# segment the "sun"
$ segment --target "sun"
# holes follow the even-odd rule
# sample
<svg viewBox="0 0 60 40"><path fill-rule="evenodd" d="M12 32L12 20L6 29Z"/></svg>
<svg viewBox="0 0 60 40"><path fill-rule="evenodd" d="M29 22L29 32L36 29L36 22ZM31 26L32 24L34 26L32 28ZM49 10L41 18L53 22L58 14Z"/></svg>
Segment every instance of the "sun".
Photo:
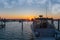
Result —
<svg viewBox="0 0 60 40"><path fill-rule="evenodd" d="M35 17L33 16L28 16L27 19L31 20L31 19Z"/></svg>

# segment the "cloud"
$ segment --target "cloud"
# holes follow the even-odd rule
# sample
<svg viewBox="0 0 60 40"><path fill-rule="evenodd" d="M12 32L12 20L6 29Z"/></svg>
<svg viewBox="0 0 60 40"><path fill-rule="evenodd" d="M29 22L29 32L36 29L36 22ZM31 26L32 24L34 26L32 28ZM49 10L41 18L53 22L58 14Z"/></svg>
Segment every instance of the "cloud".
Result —
<svg viewBox="0 0 60 40"><path fill-rule="evenodd" d="M46 0L25 0L27 4L27 5L32 6L34 5L39 6L44 4L48 1Z"/></svg>
<svg viewBox="0 0 60 40"><path fill-rule="evenodd" d="M24 5L22 4L30 5L30 6L34 4L38 4L36 5L40 4L44 4L48 1L46 0L18 0L19 5Z"/></svg>
<svg viewBox="0 0 60 40"><path fill-rule="evenodd" d="M16 0L0 0L0 4L3 4L4 6L4 8L12 8L16 6L17 4Z"/></svg>
<svg viewBox="0 0 60 40"><path fill-rule="evenodd" d="M10 5L8 2L4 2L4 8L13 8L14 5Z"/></svg>
<svg viewBox="0 0 60 40"><path fill-rule="evenodd" d="M60 0L57 0L55 1L59 3L60 1Z"/></svg>
<svg viewBox="0 0 60 40"><path fill-rule="evenodd" d="M47 0L0 0L0 5L2 3L4 6L4 8L13 8L17 6L22 6L23 4L23 6L27 5L32 6L32 4L38 5L39 4L45 4Z"/></svg>
<svg viewBox="0 0 60 40"><path fill-rule="evenodd" d="M35 2L33 0L27 0L28 5L31 5Z"/></svg>
<svg viewBox="0 0 60 40"><path fill-rule="evenodd" d="M23 5L26 0L16 0L18 1L18 5Z"/></svg>
<svg viewBox="0 0 60 40"><path fill-rule="evenodd" d="M42 4L46 3L47 0L36 0L34 1L38 4Z"/></svg>
<svg viewBox="0 0 60 40"><path fill-rule="evenodd" d="M56 14L60 13L60 4L56 4L52 6L52 13Z"/></svg>
<svg viewBox="0 0 60 40"><path fill-rule="evenodd" d="M0 4L3 4L4 5L4 8L14 8L19 6L19 7L23 5L23 8L24 6L29 5L29 6L33 6L33 3L35 6L39 6L40 7L40 4L42 6L42 5L45 6L45 3L47 5L46 2L48 2L49 0L0 0ZM49 2L50 3L49 5L49 9L51 9L51 5L52 3ZM56 8L54 7L55 5L53 6L52 10L54 10ZM57 0L57 2L60 2L60 0ZM51 0L50 0L51 1ZM44 4L44 5L43 4Z"/></svg>

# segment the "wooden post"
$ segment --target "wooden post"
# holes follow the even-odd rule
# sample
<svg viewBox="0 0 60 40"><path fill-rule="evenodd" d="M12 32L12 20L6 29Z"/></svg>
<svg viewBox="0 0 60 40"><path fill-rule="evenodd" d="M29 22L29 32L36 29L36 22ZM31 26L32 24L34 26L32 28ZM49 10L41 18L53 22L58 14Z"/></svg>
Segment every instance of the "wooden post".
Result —
<svg viewBox="0 0 60 40"><path fill-rule="evenodd" d="M23 32L23 20L22 22L22 34Z"/></svg>
<svg viewBox="0 0 60 40"><path fill-rule="evenodd" d="M58 31L59 29L59 18L58 20Z"/></svg>
<svg viewBox="0 0 60 40"><path fill-rule="evenodd" d="M52 20L52 25L54 22L52 18Z"/></svg>
<svg viewBox="0 0 60 40"><path fill-rule="evenodd" d="M24 40L23 33L23 21L21 21L22 26L21 27L22 31L21 36L22 34L22 39Z"/></svg>

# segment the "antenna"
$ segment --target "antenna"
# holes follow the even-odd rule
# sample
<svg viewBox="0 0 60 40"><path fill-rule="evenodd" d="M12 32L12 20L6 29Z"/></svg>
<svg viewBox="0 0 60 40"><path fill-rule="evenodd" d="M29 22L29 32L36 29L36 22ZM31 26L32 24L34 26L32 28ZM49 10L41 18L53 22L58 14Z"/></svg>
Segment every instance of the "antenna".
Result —
<svg viewBox="0 0 60 40"><path fill-rule="evenodd" d="M47 17L47 6L46 8L46 19Z"/></svg>
<svg viewBox="0 0 60 40"><path fill-rule="evenodd" d="M47 17L47 4L46 6L46 19Z"/></svg>

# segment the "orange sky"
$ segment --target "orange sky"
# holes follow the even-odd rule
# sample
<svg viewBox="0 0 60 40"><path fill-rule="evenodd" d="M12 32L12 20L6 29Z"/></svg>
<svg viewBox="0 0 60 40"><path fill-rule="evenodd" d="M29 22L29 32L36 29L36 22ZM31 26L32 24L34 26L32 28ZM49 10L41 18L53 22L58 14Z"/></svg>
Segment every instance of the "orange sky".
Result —
<svg viewBox="0 0 60 40"><path fill-rule="evenodd" d="M4 16L1 15L2 18L13 19L31 19L35 17L36 16L29 15L31 16L21 16L17 15L19 16L15 15L14 16L12 15L2 15Z"/></svg>
<svg viewBox="0 0 60 40"><path fill-rule="evenodd" d="M20 15L0 15L2 18L14 19L30 19L40 16L38 15L22 15L24 16ZM56 19L60 19L60 15L57 14L55 15L48 14L47 16L50 18L54 17L52 18ZM45 17L46 17L46 15L42 15Z"/></svg>
<svg viewBox="0 0 60 40"><path fill-rule="evenodd" d="M33 16L29 15L31 16L2 16L2 18L14 19L31 19L39 16ZM56 15L58 16L53 15L55 16L49 15L47 16L50 18L54 17L52 18L56 19L60 19L60 16ZM46 17L45 15L44 17Z"/></svg>

